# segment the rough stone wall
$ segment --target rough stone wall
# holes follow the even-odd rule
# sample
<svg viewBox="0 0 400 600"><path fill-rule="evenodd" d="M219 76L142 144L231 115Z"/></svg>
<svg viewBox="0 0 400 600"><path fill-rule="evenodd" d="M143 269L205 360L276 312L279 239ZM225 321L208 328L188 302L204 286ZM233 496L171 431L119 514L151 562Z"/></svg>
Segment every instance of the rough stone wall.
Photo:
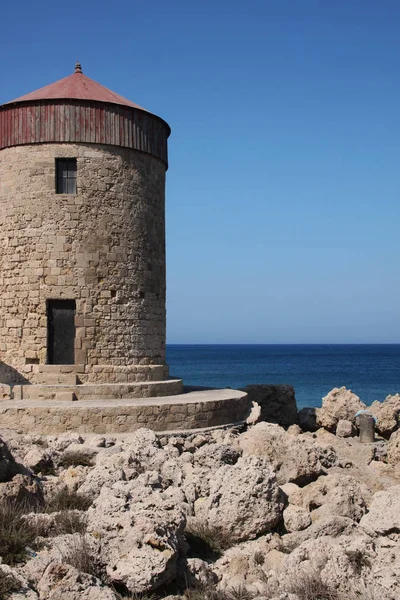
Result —
<svg viewBox="0 0 400 600"><path fill-rule="evenodd" d="M34 382L38 364L47 363L47 326L46 299L76 299L76 330L75 363L85 367L81 380L89 380L96 366L95 381L127 380L112 378L112 367L130 370L136 365L165 365L165 165L158 159L137 151L108 146L76 144L37 144L0 150L0 383ZM77 158L77 195L55 194L55 158Z"/></svg>

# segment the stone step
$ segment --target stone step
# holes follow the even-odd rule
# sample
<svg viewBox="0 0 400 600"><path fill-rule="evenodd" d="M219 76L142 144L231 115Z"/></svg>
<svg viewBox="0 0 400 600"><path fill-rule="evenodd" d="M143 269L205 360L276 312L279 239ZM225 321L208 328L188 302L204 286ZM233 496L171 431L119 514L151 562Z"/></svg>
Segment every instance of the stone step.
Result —
<svg viewBox="0 0 400 600"><path fill-rule="evenodd" d="M51 372L43 372L37 374L36 379L37 384L53 385L57 385L61 384L66 385L75 385L79 383L79 380L77 374L72 372L71 373Z"/></svg>
<svg viewBox="0 0 400 600"><path fill-rule="evenodd" d="M55 400L70 401L74 400L85 401L93 401L105 399L113 399L120 400L124 399L143 398L173 395L182 393L183 389L183 382L179 379L169 379L169 380L150 382L111 384L92 384L88 383L79 385L55 384L45 384L17 385L13 387L13 394L14 400Z"/></svg>
<svg viewBox="0 0 400 600"><path fill-rule="evenodd" d="M46 373L50 374L59 373L66 373L64 374L73 373L80 373L84 372L84 365L78 364L70 364L66 365L56 364L39 364L37 372L40 373Z"/></svg>
<svg viewBox="0 0 400 600"><path fill-rule="evenodd" d="M142 427L147 427L158 432L198 431L203 429L239 425L246 419L250 408L247 394L236 390L226 389L191 392L175 396L165 396L161 398L140 398L120 401L112 399L88 402L76 402L22 401L12 400L0 402L0 420L2 427L24 433L57 434L73 431L83 433L108 434L125 434Z"/></svg>

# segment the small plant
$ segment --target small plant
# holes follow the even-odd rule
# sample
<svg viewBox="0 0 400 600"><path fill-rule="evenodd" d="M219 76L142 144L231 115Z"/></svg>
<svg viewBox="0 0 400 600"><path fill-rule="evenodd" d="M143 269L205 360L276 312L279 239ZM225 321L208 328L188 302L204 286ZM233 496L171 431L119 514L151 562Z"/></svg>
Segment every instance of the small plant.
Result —
<svg viewBox="0 0 400 600"><path fill-rule="evenodd" d="M371 567L371 562L369 557L365 553L358 549L354 550L349 549L345 551L350 563L353 567L356 574L361 576L363 569Z"/></svg>
<svg viewBox="0 0 400 600"><path fill-rule="evenodd" d="M223 551L232 546L233 544L230 534L222 529L211 526L204 522L192 521L187 526L185 532L186 539L194 556L207 559L217 559L222 555Z"/></svg>
<svg viewBox="0 0 400 600"><path fill-rule="evenodd" d="M12 593L17 591L22 587L18 581L12 573L5 573L0 569L0 600L7 600Z"/></svg>
<svg viewBox="0 0 400 600"><path fill-rule="evenodd" d="M75 510L86 511L92 503L91 499L86 496L79 494L74 491L71 491L66 488L63 488L47 501L46 506L46 512L48 513Z"/></svg>
<svg viewBox="0 0 400 600"><path fill-rule="evenodd" d="M285 591L297 595L299 600L341 600L341 595L337 590L323 582L318 571L312 571L308 573L295 573L291 579L286 582Z"/></svg>
<svg viewBox="0 0 400 600"><path fill-rule="evenodd" d="M118 594L118 596L119 600L159 600L159 596L152 594L129 592L121 594Z"/></svg>
<svg viewBox="0 0 400 600"><path fill-rule="evenodd" d="M103 577L103 572L93 553L87 538L83 535L75 535L69 542L68 546L62 554L62 561L76 568L78 571L86 573L100 579Z"/></svg>
<svg viewBox="0 0 400 600"><path fill-rule="evenodd" d="M93 466L93 456L87 452L78 450L74 451L66 451L62 456L59 461L59 466L65 469L70 467L85 466Z"/></svg>
<svg viewBox="0 0 400 600"><path fill-rule="evenodd" d="M48 447L48 443L46 439L40 438L39 438L32 442L36 445L43 448L47 448Z"/></svg>
<svg viewBox="0 0 400 600"><path fill-rule="evenodd" d="M4 502L0 504L0 549L2 561L7 564L12 566L25 561L27 557L26 547L33 546L38 533L35 528L24 516L31 510L29 506L15 502Z"/></svg>
<svg viewBox="0 0 400 600"><path fill-rule="evenodd" d="M264 563L265 559L264 554L260 551L256 551L254 554L253 558L255 565L260 566L262 566Z"/></svg>
<svg viewBox="0 0 400 600"><path fill-rule="evenodd" d="M247 590L247 589L242 586L238 588L232 588L223 590L219 589L212 585L199 584L197 587L185 589L184 598L186 600L251 600L252 596Z"/></svg>
<svg viewBox="0 0 400 600"><path fill-rule="evenodd" d="M81 514L77 511L63 511L55 515L54 523L55 529L55 535L72 534L76 533L85 534L87 527L87 520L85 516Z"/></svg>
<svg viewBox="0 0 400 600"><path fill-rule="evenodd" d="M44 477L49 476L55 476L57 475L56 470L53 463L49 462L39 467L40 468L36 471L41 474L40 475Z"/></svg>

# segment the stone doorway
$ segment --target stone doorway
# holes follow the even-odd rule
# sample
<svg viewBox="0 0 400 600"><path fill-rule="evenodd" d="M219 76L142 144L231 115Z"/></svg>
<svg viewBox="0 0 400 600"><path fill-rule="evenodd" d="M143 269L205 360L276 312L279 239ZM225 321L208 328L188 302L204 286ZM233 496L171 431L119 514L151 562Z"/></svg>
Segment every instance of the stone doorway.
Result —
<svg viewBox="0 0 400 600"><path fill-rule="evenodd" d="M48 364L61 365L74 364L75 360L75 319L76 305L75 300L47 300L47 330L48 334L47 341L47 360Z"/></svg>

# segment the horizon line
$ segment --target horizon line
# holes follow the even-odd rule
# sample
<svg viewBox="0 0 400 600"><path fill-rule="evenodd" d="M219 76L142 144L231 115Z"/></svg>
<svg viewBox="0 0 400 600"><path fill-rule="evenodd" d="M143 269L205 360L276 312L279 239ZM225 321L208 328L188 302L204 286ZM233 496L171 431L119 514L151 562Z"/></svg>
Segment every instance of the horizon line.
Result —
<svg viewBox="0 0 400 600"><path fill-rule="evenodd" d="M310 345L321 346L325 345L334 346L351 346L349 345L358 346L374 346L372 345L381 346L400 345L400 342L266 342L194 342L165 342L168 346L179 345L214 346L295 346L293 345L302 346Z"/></svg>

